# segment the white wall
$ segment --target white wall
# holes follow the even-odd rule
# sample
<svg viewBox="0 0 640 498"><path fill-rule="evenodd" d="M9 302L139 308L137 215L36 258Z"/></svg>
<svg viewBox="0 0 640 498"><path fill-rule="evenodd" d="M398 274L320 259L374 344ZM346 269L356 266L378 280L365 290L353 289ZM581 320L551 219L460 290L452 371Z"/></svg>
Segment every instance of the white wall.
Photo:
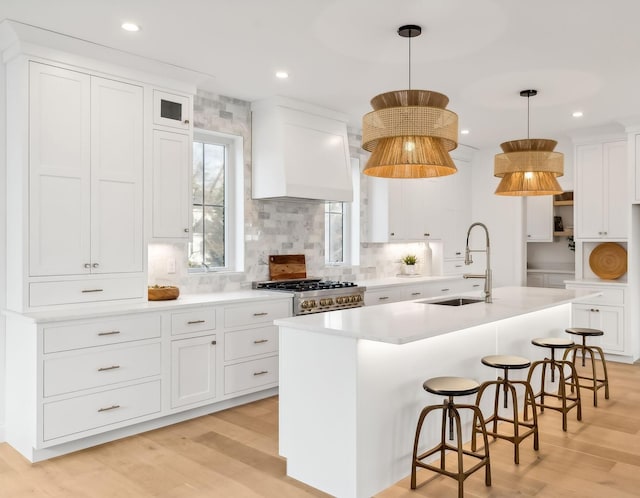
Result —
<svg viewBox="0 0 640 498"><path fill-rule="evenodd" d="M491 248L491 265L493 273L493 286L497 287L509 285L525 285L525 262L523 197L500 196L493 194L500 180L493 176L494 155L501 151L497 148L479 150L474 155L472 162L472 222L483 222L489 229ZM482 247L482 242L476 236L473 240L473 247ZM477 259L478 263L482 261L481 257Z"/></svg>

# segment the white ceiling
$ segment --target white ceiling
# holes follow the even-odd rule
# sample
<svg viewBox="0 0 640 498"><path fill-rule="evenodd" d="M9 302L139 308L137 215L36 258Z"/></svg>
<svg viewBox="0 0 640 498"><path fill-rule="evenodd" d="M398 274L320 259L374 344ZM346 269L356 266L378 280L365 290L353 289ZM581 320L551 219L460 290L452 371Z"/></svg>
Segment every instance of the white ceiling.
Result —
<svg viewBox="0 0 640 498"><path fill-rule="evenodd" d="M360 127L362 115L370 111L369 100L379 93L408 87L408 39L397 36L397 28L404 24L420 24L424 34L412 40L412 88L435 90L450 96L449 108L459 114L460 127L472 130L460 142L479 148L498 146L499 142L527 137L527 100L518 95L521 89L534 88L540 93L531 100L531 137L560 138L576 129L610 125L640 115L640 1L634 0L365 0L144 0L0 0L0 16L196 71L199 87L248 101L278 95L298 99L347 113L353 126ZM126 20L136 21L143 28L137 33L124 32L119 25ZM275 79L275 70L288 70L290 78L284 81ZM579 120L570 115L576 109L585 113Z"/></svg>

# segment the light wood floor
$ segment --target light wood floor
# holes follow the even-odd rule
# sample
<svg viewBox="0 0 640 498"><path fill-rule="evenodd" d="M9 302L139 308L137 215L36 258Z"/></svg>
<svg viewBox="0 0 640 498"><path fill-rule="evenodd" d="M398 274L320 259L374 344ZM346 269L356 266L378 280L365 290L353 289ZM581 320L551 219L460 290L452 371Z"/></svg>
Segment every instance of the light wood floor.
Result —
<svg viewBox="0 0 640 498"><path fill-rule="evenodd" d="M32 465L5 443L0 446L0 496L9 498L36 497L243 497L298 497L327 495L285 476L285 461L277 453L277 397L265 400ZM599 407L593 408L589 391L584 391L583 422L577 422L574 413L570 415L568 433L562 433L559 413L547 411L541 418L540 452L533 452L530 441L523 442L520 466L513 465L512 445L501 440L491 443L493 487L485 488L482 470L471 476L465 483L466 497L506 497L524 496L547 497L640 497L640 364L628 365L610 363L611 399L606 402L601 389ZM408 479L404 479L378 495L382 498L421 497L457 497L456 481L440 476L430 478L426 472L418 477L429 482L414 492L409 489Z"/></svg>

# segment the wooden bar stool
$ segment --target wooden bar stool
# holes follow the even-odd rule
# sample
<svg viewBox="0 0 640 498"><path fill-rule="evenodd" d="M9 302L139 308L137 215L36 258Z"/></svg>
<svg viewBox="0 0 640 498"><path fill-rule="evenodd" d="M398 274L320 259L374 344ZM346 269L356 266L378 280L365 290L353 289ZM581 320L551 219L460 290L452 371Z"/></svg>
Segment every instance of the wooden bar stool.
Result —
<svg viewBox="0 0 640 498"><path fill-rule="evenodd" d="M532 363L525 357L507 355L490 355L482 358L481 362L486 366L503 369L503 377L498 377L497 380L484 382L480 387L477 394L476 403L479 407L484 391L491 386L495 386L494 402L492 415L485 419L485 423L488 427L487 434L496 438L504 439L514 444L514 463L519 465L519 444L527 437L533 435L533 446L536 452L539 448L539 441L537 417L537 412L535 408L535 399L532 387L528 381L513 380L509 379L509 370L522 369L528 368ZM523 405L532 407L532 422L523 421L519 420L517 386L522 386L524 391ZM508 408L509 393L512 401L512 419L499 414L499 401L501 389L503 393L503 408ZM512 432L498 431L498 422L507 422L512 424ZM480 428L474 423L472 433L472 450L475 450L476 442L476 433Z"/></svg>
<svg viewBox="0 0 640 498"><path fill-rule="evenodd" d="M491 486L491 478L489 449L486 428L481 411L476 405L453 403L453 397L477 393L480 386L475 380L459 377L437 377L426 380L423 384L423 388L428 392L447 397L442 405L431 405L424 407L419 416L413 450L411 478L411 489L416 489L416 475L418 467L426 469L456 479L458 483L458 497L463 498L464 494L463 487L464 480L481 467L485 466L485 486ZM462 426L459 410L463 409L471 410L473 414L473 426L479 419L480 429L484 439L484 452L471 451L463 449L462 432ZM441 440L436 446L418 455L419 441L422 427L426 417L431 411L442 410L441 433ZM445 461L446 451L455 451L457 455L457 471L453 472L446 470ZM464 455L479 459L478 463L465 470L463 464ZM440 466L428 464L423 461L432 455L440 453ZM449 440L453 440L455 421L456 445L449 444L446 437L447 417L449 421Z"/></svg>
<svg viewBox="0 0 640 498"><path fill-rule="evenodd" d="M534 400L541 399L534 404L539 408L542 414L545 408L551 409L562 413L563 431L567 431L567 414L572 408L577 408L577 421L582 419L581 403L578 376L572 361L555 360L555 349L570 349L574 344L573 340L553 337L554 338L537 338L530 341L537 346L551 349L551 358L533 362L529 370L527 380L530 384L536 368L542 367L540 391L534 395ZM546 374L548 366L551 373L551 382L555 382L555 371L558 370L558 391L554 393L546 391ZM560 406L545 403L545 397L552 397L560 400ZM571 386L571 394L575 388L575 396L567 395L566 385ZM569 375L565 377L564 368L569 368ZM527 405L525 405L525 421L527 418Z"/></svg>
<svg viewBox="0 0 640 498"><path fill-rule="evenodd" d="M597 390L603 387L605 388L605 399L609 399L609 386L606 362L602 348L595 346L586 346L586 338L605 335L602 330L587 328L567 328L566 333L582 337L582 344L576 344L565 351L563 358L565 360L572 354L571 361L575 368L577 353L580 350L582 358L582 367L585 367L585 357L588 352L591 364L591 376L583 375L578 374L578 378L589 381L589 384L581 383L579 387L593 391L593 403L597 408ZM597 353L602 366L603 378L598 378L596 366L596 353Z"/></svg>

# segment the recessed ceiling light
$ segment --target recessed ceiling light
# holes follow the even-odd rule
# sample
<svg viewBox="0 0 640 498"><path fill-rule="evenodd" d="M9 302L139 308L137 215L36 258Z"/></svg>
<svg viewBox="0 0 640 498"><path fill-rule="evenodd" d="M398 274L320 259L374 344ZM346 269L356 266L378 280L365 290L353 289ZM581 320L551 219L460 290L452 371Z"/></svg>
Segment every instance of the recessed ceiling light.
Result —
<svg viewBox="0 0 640 498"><path fill-rule="evenodd" d="M136 24L131 22L124 22L121 26L121 28L127 31L134 32L140 31L140 27Z"/></svg>
<svg viewBox="0 0 640 498"><path fill-rule="evenodd" d="M462 129L461 131L460 129L460 134L464 135L468 135L470 132L470 130L466 129Z"/></svg>
<svg viewBox="0 0 640 498"><path fill-rule="evenodd" d="M581 111L576 111L572 113L572 115L573 117L578 118L583 116L583 112Z"/></svg>
<svg viewBox="0 0 640 498"><path fill-rule="evenodd" d="M284 71L277 71L275 74L276 77L280 79L287 79L289 76L288 72Z"/></svg>

